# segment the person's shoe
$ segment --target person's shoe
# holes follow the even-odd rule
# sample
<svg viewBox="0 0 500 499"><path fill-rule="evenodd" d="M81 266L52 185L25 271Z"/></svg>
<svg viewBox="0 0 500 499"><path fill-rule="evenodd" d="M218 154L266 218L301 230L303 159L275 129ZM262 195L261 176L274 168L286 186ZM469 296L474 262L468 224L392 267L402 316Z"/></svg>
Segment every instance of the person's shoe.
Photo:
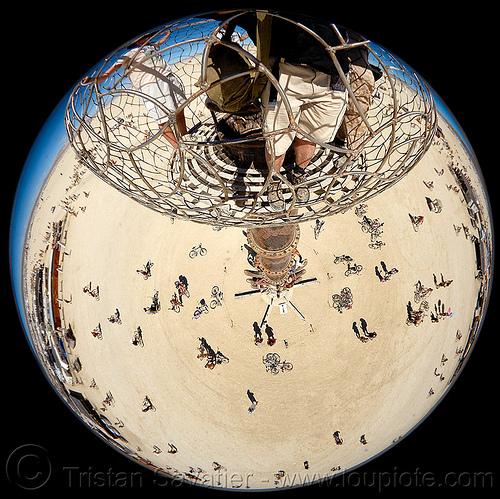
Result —
<svg viewBox="0 0 500 499"><path fill-rule="evenodd" d="M309 201L310 195L309 189L305 186L301 186L298 184L305 182L307 178L305 171L296 170L289 173L288 177L292 185L298 185L300 186L295 189L295 193L297 198L297 203L306 203Z"/></svg>
<svg viewBox="0 0 500 499"><path fill-rule="evenodd" d="M281 186L281 183L279 179L272 179L268 187L267 196L269 206L273 211L277 212L284 211L285 207L285 203Z"/></svg>

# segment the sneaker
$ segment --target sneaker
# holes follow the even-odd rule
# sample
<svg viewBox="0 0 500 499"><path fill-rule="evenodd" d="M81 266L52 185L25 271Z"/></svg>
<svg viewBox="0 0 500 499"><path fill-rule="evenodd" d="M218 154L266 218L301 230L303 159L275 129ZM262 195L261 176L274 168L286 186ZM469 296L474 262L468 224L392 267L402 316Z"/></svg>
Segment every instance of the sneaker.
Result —
<svg viewBox="0 0 500 499"><path fill-rule="evenodd" d="M304 186L300 186L296 188L295 192L297 199L298 203L307 203L310 197L310 193L308 188ZM302 183L306 181L307 177L307 173L297 173L296 171L292 171L289 175L289 179L292 185L297 185Z"/></svg>
<svg viewBox="0 0 500 499"><path fill-rule="evenodd" d="M280 184L280 180L275 180L273 179L268 186L267 195L269 205L272 210L277 212L284 211L285 207L285 203L282 189Z"/></svg>

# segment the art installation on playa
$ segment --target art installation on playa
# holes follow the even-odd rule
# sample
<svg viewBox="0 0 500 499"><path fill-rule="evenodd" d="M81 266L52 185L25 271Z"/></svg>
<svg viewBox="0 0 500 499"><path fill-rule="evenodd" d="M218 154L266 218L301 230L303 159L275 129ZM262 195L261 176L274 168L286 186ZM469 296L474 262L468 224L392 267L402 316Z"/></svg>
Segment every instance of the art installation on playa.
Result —
<svg viewBox="0 0 500 499"><path fill-rule="evenodd" d="M13 274L18 305L31 348L57 393L94 432L131 459L166 476L207 487L256 490L300 486L329 479L363 464L390 448L417 427L446 395L468 358L480 331L492 283L492 222L487 192L475 156L446 105L405 62L373 41L331 20L260 10L238 10L221 13L206 13L164 23L117 48L76 84L60 113L59 133L65 144L55 152L49 174L42 178L24 220L14 218L24 232L16 253L20 263Z"/></svg>

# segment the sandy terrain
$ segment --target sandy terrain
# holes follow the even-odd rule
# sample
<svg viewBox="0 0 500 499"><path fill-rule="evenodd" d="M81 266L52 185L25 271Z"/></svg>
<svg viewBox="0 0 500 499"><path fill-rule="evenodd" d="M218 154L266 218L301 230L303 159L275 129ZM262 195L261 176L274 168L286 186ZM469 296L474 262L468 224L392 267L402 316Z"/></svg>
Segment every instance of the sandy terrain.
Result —
<svg viewBox="0 0 500 499"><path fill-rule="evenodd" d="M57 388L81 393L122 437L115 441L131 456L144 460L174 476L212 486L258 488L292 485L342 472L383 451L418 424L446 392L463 355L472 326L480 287L473 241L453 227L464 225L477 237L462 194L446 187L458 185L448 165L452 159L468 173L484 218L487 204L465 149L442 122L449 147L439 138L412 172L385 193L369 201L366 216L384 221L381 250L371 249L354 210L325 219L323 230L315 240L311 222L302 224L298 250L308 261L306 277L316 277L319 282L293 289L287 297L306 318L305 323L291 307L282 315L275 301L267 319L277 342L273 345L255 344L253 324L262 320L268 303L259 294L237 299L233 295L250 289L243 271L249 268L243 230L228 228L217 231L207 226L169 219L134 202L88 172L70 188L73 173L80 171L70 148L60 155L33 215L25 267L27 277L25 304L33 304L32 270L40 264L51 265L50 226L65 218L57 289L63 328L71 327L77 342L73 349L64 339L70 374ZM407 303L418 309L414 299L415 283L434 288L428 299L429 308L421 325L407 325ZM205 368L206 359L199 359L200 336L230 360L211 369ZM202 297L208 302L214 284L223 291L222 305L193 320L194 309ZM168 309L180 273L188 278L190 297L184 298L180 314ZM270 374L261 360L270 351L293 364L293 370ZM353 294L353 307L340 313L332 307L332 296L348 285ZM364 268L360 275L345 276L346 263L334 264L334 255L349 255ZM353 330L354 320L361 331L361 317L377 336L362 343ZM399 271L384 283L375 274L375 265L381 270L381 260ZM432 323L430 315L440 300L453 313ZM156 290L162 307L158 314L145 313ZM442 213L432 213L428 208L425 196L442 201ZM136 272L149 260L153 261L152 276L146 280ZM201 242L208 255L189 259L188 252ZM407 214L424 215L424 222L416 233ZM142 331L143 347L130 343L139 325ZM452 285L436 289L433 274L440 280L441 273ZM92 290L99 286L99 301L81 290L90 283ZM250 415L248 389L259 403ZM107 320L118 308L122 324ZM146 395L156 410L142 411ZM102 340L90 334L100 323ZM435 183L432 191L422 181ZM78 372L75 367L76 358L82 365ZM34 336L35 348L42 350Z"/></svg>

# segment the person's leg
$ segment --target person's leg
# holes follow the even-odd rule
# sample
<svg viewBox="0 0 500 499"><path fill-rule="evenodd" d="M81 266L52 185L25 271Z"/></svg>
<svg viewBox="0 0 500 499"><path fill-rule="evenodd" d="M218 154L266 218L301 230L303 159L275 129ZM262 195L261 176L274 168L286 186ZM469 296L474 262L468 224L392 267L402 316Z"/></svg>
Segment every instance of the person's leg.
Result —
<svg viewBox="0 0 500 499"><path fill-rule="evenodd" d="M162 133L163 135L172 146L176 149L178 148L178 143L176 139L173 131L171 127L165 123L159 126L162 128Z"/></svg>
<svg viewBox="0 0 500 499"><path fill-rule="evenodd" d="M283 101L281 94L278 94L277 100L275 105L269 104L266 106L264 114L264 130L267 134L282 130L287 130L290 126L291 118L296 121L299 119L302 103L301 99L302 95L303 75L302 76L303 68L294 66L289 64L280 64L280 75L279 82L287 98L289 110ZM269 137L266 141L266 145L265 156L268 167L279 173L284 161L285 157L287 151L294 141L295 135L295 131L285 131ZM275 159L273 164L273 155L271 151L273 151Z"/></svg>
<svg viewBox="0 0 500 499"><path fill-rule="evenodd" d="M314 88L314 95L309 97L315 100L302 107L299 122L300 128L319 141L327 143L333 140L343 118L347 102L346 92L334 91L329 89L330 78L327 74L315 77ZM303 184L307 179L306 169L315 154L316 144L304 138L296 137L294 145L296 167L290 174L290 180L296 187L295 192L298 203L307 203L310 196L309 188Z"/></svg>
<svg viewBox="0 0 500 499"><path fill-rule="evenodd" d="M269 205L273 211L283 211L285 208L285 204L283 196L283 192L281 186L281 181L278 177L274 175L269 185L268 184L267 196ZM266 146L265 149L265 156L268 167L274 173L279 173L284 161L286 154L286 152L274 157L274 165L273 162L273 155Z"/></svg>
<svg viewBox="0 0 500 499"><path fill-rule="evenodd" d="M164 123L159 125L162 130L163 135L172 146L176 149L178 148L178 143L174 133L170 125ZM180 136L186 135L187 131L184 113L183 109L177 116L176 120L178 129Z"/></svg>
<svg viewBox="0 0 500 499"><path fill-rule="evenodd" d="M185 109L181 110L177 116L177 124L179 132L180 135L183 136L187 134L186 120L185 119L184 110Z"/></svg>
<svg viewBox="0 0 500 499"><path fill-rule="evenodd" d="M317 86L317 94L313 102L303 108L300 118L300 125L302 129L320 142L328 143L333 141L340 126L347 106L348 98L347 92L335 90L324 90L325 86Z"/></svg>
<svg viewBox="0 0 500 499"><path fill-rule="evenodd" d="M282 154L279 156L275 157L274 166L272 163L272 156L266 147L265 152L265 156L267 164L269 168L273 168L275 172L279 173L284 161L286 154L286 153Z"/></svg>
<svg viewBox="0 0 500 499"><path fill-rule="evenodd" d="M349 81L351 88L362 111L366 115L371 105L371 97L375 88L375 82L373 72L368 68L352 64L350 70L349 77ZM366 136L368 129L353 101L349 99L342 126L345 130L347 144L350 149L357 149Z"/></svg>
<svg viewBox="0 0 500 499"><path fill-rule="evenodd" d="M295 157L296 165L302 170L306 168L311 160L315 152L316 144L306 140L296 137L294 144Z"/></svg>
<svg viewBox="0 0 500 499"><path fill-rule="evenodd" d="M288 172L287 176L289 180L293 185L297 185L295 192L298 203L306 203L309 199L309 191L307 187L298 185L305 181L307 179L305 170L313 157L316 149L316 145L310 141L297 137L296 137L294 142L295 164L292 171Z"/></svg>
<svg viewBox="0 0 500 499"><path fill-rule="evenodd" d="M279 94L275 106L268 106L265 113L264 130L268 133L289 129L292 120L298 122L300 118L303 101L309 91L311 77L315 72L302 67L286 64L280 64L280 77L279 82L287 98L289 107L285 104ZM294 141L295 137L295 131L289 130L271 136L267 139L265 156L268 167L274 173L279 173L283 165L287 151ZM268 199L272 210L281 211L286 208L280 181L275 175L268 189ZM310 145L299 139L298 150L300 161L308 163L312 157ZM301 197L297 191L297 199Z"/></svg>

